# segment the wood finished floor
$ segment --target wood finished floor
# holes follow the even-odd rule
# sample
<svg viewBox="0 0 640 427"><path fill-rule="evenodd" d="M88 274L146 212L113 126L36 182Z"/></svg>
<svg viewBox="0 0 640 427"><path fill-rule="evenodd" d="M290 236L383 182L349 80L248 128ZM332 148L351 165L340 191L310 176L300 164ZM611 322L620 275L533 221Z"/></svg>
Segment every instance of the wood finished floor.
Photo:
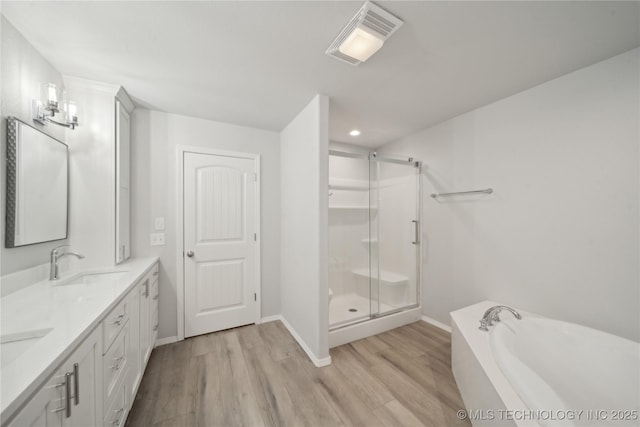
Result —
<svg viewBox="0 0 640 427"><path fill-rule="evenodd" d="M450 368L451 352L450 335L424 322L419 322L332 349L332 365L316 369L280 321L259 325L253 325L201 336L157 348L153 352L127 422L127 427L142 426L390 426L469 426L469 422L456 419L456 410L464 408Z"/></svg>

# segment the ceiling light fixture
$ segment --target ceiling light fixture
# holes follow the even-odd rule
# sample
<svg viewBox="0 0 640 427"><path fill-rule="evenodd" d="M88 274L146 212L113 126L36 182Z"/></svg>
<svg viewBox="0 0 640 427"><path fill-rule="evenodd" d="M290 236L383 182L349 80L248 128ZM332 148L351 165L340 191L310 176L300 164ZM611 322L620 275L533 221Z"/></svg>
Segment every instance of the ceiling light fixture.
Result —
<svg viewBox="0 0 640 427"><path fill-rule="evenodd" d="M404 22L375 4L367 1L339 34L325 53L347 63L354 65L358 65L368 59L383 46L385 42Z"/></svg>
<svg viewBox="0 0 640 427"><path fill-rule="evenodd" d="M44 125L50 123L69 128L73 130L78 124L77 109L76 104L72 101L67 101L63 91L62 111L60 108L60 104L58 100L58 90L55 84L51 83L41 85L39 92L41 98L46 98L45 102L40 99L32 99L32 110L33 120ZM53 120L57 113L59 113L63 121Z"/></svg>
<svg viewBox="0 0 640 427"><path fill-rule="evenodd" d="M358 136L362 133L359 130L355 129L351 131L350 130L349 135L356 137L354 136Z"/></svg>

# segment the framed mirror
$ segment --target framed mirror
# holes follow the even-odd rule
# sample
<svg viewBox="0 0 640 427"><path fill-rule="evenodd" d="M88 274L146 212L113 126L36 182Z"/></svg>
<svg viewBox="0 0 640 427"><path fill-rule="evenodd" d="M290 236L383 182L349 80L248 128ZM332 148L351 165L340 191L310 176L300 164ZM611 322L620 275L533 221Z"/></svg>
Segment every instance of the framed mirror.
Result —
<svg viewBox="0 0 640 427"><path fill-rule="evenodd" d="M7 117L7 124L6 238L5 247L10 248L57 240L66 239L68 235L68 191L69 183L68 160L68 148L66 144L13 117Z"/></svg>

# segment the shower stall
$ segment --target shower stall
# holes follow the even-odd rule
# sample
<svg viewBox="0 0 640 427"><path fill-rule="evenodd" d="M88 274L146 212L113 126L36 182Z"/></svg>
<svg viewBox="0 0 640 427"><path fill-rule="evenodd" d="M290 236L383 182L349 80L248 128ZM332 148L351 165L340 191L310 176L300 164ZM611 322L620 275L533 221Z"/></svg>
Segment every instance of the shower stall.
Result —
<svg viewBox="0 0 640 427"><path fill-rule="evenodd" d="M329 334L387 316L419 307L420 279L420 163L411 158L401 160L379 156L374 153L352 153L330 150L329 158Z"/></svg>

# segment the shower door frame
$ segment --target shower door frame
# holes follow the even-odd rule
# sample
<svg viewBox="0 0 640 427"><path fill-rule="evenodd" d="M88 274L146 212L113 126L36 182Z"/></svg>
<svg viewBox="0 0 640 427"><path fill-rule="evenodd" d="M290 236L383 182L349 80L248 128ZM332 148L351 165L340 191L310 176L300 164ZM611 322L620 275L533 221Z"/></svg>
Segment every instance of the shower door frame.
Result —
<svg viewBox="0 0 640 427"><path fill-rule="evenodd" d="M371 165L382 162L399 164L416 168L416 220L418 221L417 234L418 244L417 242L415 271L416 275L416 303L408 305L381 313L373 313L371 309L372 298L371 293L373 278L371 272L371 256L372 258L371 241L369 244L369 302L370 306L368 318L357 320L334 327L329 322L329 330L333 331L378 319L417 308L421 306L421 300L422 288L421 283L422 235L422 186L421 171L422 163L411 158L405 160L389 157L381 157L374 151L366 153L353 153L336 150L329 150L328 155L357 159L368 160L369 164L369 227L371 227ZM369 237L371 240L371 231L369 231Z"/></svg>
<svg viewBox="0 0 640 427"><path fill-rule="evenodd" d="M379 251L378 247L378 308L378 312L374 313L370 307L370 320L382 318L394 314L417 308L421 306L421 293L422 289L421 284L422 235L421 196L421 169L422 163L410 157L406 160L398 159L390 157L379 157L376 152L369 152L370 162L379 163L390 163L403 165L416 168L415 174L416 184L416 211L415 216L417 223L416 239L417 239L415 274L416 297L416 303L407 305L391 310L380 313L379 310L380 299L379 295L380 289L380 267L379 263L380 259ZM370 295L372 283L370 282ZM370 304L373 302L370 296ZM378 170L376 175L380 175ZM371 263L370 265L370 275L371 273ZM374 281L373 276L370 281ZM378 211L377 215L381 214ZM379 183L379 177L377 179Z"/></svg>

